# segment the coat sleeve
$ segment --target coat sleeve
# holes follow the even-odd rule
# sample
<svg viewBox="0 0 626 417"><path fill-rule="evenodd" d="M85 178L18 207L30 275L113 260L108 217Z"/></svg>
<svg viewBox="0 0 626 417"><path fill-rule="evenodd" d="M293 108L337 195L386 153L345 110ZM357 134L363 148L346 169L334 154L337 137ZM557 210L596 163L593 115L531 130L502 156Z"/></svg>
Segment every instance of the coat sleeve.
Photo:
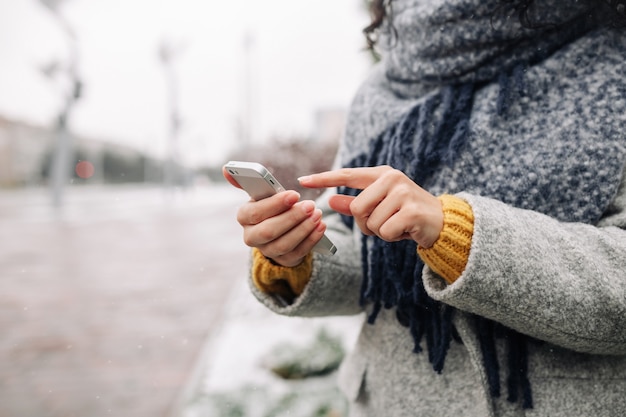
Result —
<svg viewBox="0 0 626 417"><path fill-rule="evenodd" d="M595 226L578 223L562 223L552 218L532 211L517 209L494 200L467 194L458 195L471 204L475 215L474 234L467 266L460 278L453 285L448 285L426 266L424 273L424 283L430 296L459 309L494 320L527 335L577 351L596 354L626 354L626 175L605 217Z"/></svg>
<svg viewBox="0 0 626 417"><path fill-rule="evenodd" d="M333 256L314 254L312 275L310 280L303 292L292 304L287 305L278 298L261 291L250 281L252 292L261 302L276 313L289 316L299 316L308 317L359 314L362 310L359 301L361 278L361 258L357 235L341 221L340 217L328 207L327 199L335 190L328 190L318 201L318 207L324 211L324 220L327 225L327 235L337 248L337 252Z"/></svg>

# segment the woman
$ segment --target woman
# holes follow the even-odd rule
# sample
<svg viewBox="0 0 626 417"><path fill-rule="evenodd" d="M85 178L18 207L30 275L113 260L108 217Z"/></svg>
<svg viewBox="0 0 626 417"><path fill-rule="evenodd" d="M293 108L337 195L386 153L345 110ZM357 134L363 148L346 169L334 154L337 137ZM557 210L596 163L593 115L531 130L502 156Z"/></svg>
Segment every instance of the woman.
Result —
<svg viewBox="0 0 626 417"><path fill-rule="evenodd" d="M626 182L626 80L626 41L613 16L623 16L625 5L599 0L399 0L374 2L375 18L368 32L377 39L383 58L355 96L337 160L342 169L300 178L301 185L314 188L332 187L321 204L325 217L309 202L299 202L293 190L242 206L237 214L247 244L253 248L252 287L257 298L276 313L293 316L368 314L354 351L342 364L339 384L351 402L351 416L623 416L626 412ZM339 249L333 257L312 254L311 250L325 231Z"/></svg>

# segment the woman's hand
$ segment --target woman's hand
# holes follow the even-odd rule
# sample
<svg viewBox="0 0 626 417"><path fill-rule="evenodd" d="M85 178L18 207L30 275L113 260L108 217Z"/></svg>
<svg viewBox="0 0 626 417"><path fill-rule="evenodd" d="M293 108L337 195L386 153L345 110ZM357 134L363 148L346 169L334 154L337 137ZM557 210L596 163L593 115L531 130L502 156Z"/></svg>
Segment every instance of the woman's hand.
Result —
<svg viewBox="0 0 626 417"><path fill-rule="evenodd" d="M236 219L243 228L244 241L246 245L258 248L263 255L283 266L292 267L298 265L322 237L326 228L325 224L321 220L322 214L313 201L298 201L300 195L296 192L291 190L279 193L259 201L251 200L239 208ZM224 177L234 186L241 188L226 170L222 170Z"/></svg>
<svg viewBox="0 0 626 417"><path fill-rule="evenodd" d="M342 214L354 216L356 223L365 235L375 235L386 241L392 242L411 238L424 248L430 248L437 239L443 227L443 212L441 203L437 198L420 187L403 173L388 166L379 166L368 168L348 168L311 175L299 179L301 185L310 188L333 187L343 186L363 190L357 197L338 195L332 196L329 202L331 208Z"/></svg>

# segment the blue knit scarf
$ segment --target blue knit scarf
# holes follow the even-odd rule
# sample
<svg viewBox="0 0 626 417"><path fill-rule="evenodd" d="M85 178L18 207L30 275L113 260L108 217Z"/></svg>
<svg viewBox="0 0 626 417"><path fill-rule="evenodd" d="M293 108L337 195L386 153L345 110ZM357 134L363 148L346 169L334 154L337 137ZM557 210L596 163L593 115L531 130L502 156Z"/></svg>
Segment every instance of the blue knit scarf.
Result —
<svg viewBox="0 0 626 417"><path fill-rule="evenodd" d="M363 273L360 302L363 306L371 303L373 307L368 317L368 323L374 324L381 308L395 308L397 320L404 326L408 327L414 341L413 352L422 352L421 341L426 338L428 358L436 372L442 372L446 355L452 339L460 340L452 324L454 309L429 297L425 290L422 278L424 264L417 255L415 242L411 240L396 242L387 242L377 237L363 235L361 251ZM474 85L466 84L447 87L412 109L397 123L392 126L371 142L370 151L351 161L346 167L356 167L386 165L402 170L418 184L424 184L440 164L451 163L467 137ZM524 408L532 408L532 396L527 374L526 337L512 330L480 317L475 317L486 371L492 396L500 396L499 368L494 336L506 337L509 349L508 362L508 401L518 402L518 393L522 394ZM439 140L429 140L430 127L429 121L434 115L434 109L444 108L441 118L431 136ZM358 190L343 188L338 192L349 195L358 195ZM344 224L354 228L352 217L343 216ZM412 145L414 136L419 137L415 150Z"/></svg>

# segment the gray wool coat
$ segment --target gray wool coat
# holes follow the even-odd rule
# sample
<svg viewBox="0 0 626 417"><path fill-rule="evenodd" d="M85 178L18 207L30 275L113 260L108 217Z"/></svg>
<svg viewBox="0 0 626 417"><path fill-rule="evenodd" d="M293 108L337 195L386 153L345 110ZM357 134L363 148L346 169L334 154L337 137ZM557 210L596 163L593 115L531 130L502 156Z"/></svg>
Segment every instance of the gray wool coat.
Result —
<svg viewBox="0 0 626 417"><path fill-rule="evenodd" d="M471 137L454 162L442 167L428 186L433 194L454 193L471 204L476 222L467 267L459 279L449 286L426 266L422 278L429 296L457 308L453 323L463 343L452 342L442 374L435 373L425 353L412 353L413 341L407 329L399 324L393 310L382 310L374 325L363 324L359 339L340 369L340 386L350 401L352 416L484 416L619 417L626 415L626 156L626 72L624 39L607 30L594 30L526 69L525 95L513 99L505 116L495 109L500 87L497 82L486 82L475 94L470 125ZM339 249L334 256L315 255L311 281L292 305L284 306L251 285L255 297L278 314L305 317L360 314L364 308L358 304L361 276L360 231L348 229L321 199L320 204L326 211L327 234ZM500 398L490 397L473 315L483 316L543 342L529 344L529 375L535 407L527 410L506 401L506 390ZM376 68L355 97L338 161L345 161L367 148L368 141L420 99L420 92L402 97L390 79L389 60ZM397 20L407 16L402 14L415 3L407 0L396 9ZM503 343L497 346L500 359L505 357ZM578 213L586 221L573 221L571 215ZM501 386L506 387L505 372L501 372ZM422 82L416 89L428 90Z"/></svg>
<svg viewBox="0 0 626 417"><path fill-rule="evenodd" d="M454 324L463 341L463 345L453 342L442 374L435 374L424 353L412 354L413 341L407 330L399 324L393 311L383 310L374 325L364 324L356 345L340 369L340 386L351 402L351 416L476 416L622 417L626 408L626 177L606 216L595 226L561 223L543 215L514 208L487 198L460 193L472 206L475 216L475 231L468 265L461 278L449 287L427 267L424 272L426 287L431 296L465 311L490 317L548 343L530 346L529 371L534 397L534 408L526 411L502 398L494 399L490 397L474 325L469 315L459 312L455 315ZM305 291L292 306L282 307L272 297L252 289L259 300L279 314L306 317L357 314L363 310L358 305L359 270L357 238L341 230L342 225L331 223L329 235L339 249L334 257L317 256L312 279ZM509 279L503 279L499 271L509 271ZM517 258L510 255L523 249Z"/></svg>

